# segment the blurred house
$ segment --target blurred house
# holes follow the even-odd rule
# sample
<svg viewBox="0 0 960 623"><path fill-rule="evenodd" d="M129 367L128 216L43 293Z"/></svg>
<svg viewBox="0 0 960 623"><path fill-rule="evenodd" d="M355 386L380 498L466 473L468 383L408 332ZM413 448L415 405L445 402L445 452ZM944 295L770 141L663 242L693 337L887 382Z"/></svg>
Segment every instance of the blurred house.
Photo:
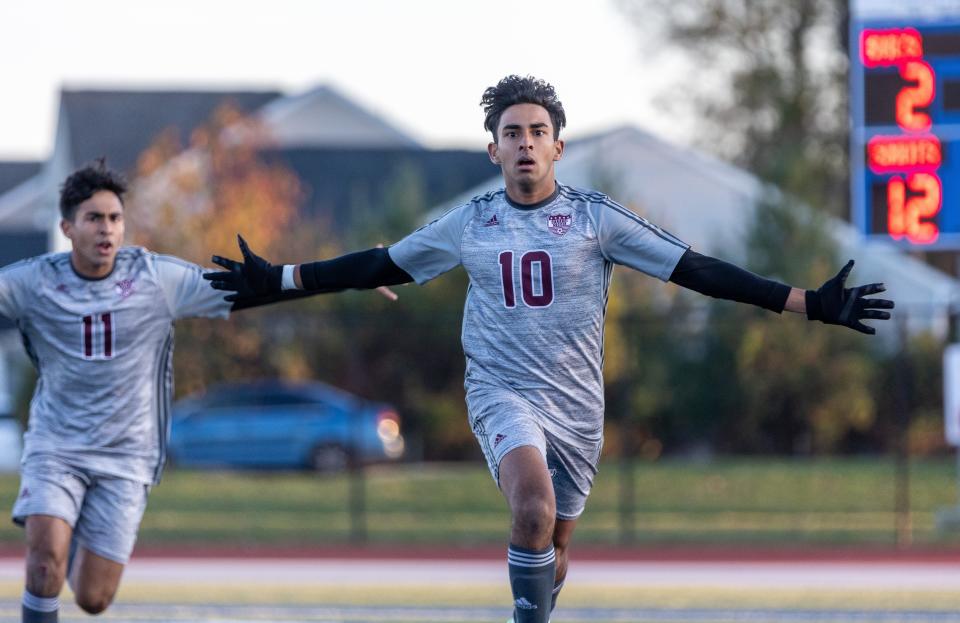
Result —
<svg viewBox="0 0 960 623"><path fill-rule="evenodd" d="M407 134L326 85L290 97L275 91L115 91L69 90L62 91L54 150L45 168L42 186L51 198L47 223L55 226L57 185L73 170L103 155L112 167L134 174L140 154L162 135L172 136L185 148L190 145L190 134L209 120L219 107L228 105L260 120L271 139L264 147L263 156L281 160L299 176L306 193L303 209L309 214L322 214L343 231L352 226L358 205L362 208L357 216L369 218L388 190L392 172L407 168L421 177L427 204L442 201L489 176L494 170L485 153L453 150L428 150ZM52 248L66 248L66 243L53 228Z"/></svg>
<svg viewBox="0 0 960 623"><path fill-rule="evenodd" d="M193 131L206 123L220 107L226 105L259 118L269 132L272 141L263 150L264 157L281 160L299 176L305 191L303 210L311 214L324 214L343 232L360 218L372 218L389 193L394 174L412 171L420 178L425 204L439 203L490 176L495 170L484 152L426 149L410 136L328 86L322 86L292 97L274 90L252 91L106 90L62 89L52 154L43 162L0 162L0 266L49 251L69 248L59 229L59 186L71 171L99 157L105 157L109 165L130 175L136 173L139 156L162 135L187 148ZM7 319L0 317L0 363L17 363L0 368L0 408L5 402L4 387L18 387L17 372L27 365L18 333Z"/></svg>
<svg viewBox="0 0 960 623"><path fill-rule="evenodd" d="M47 224L34 217L42 195L38 176L43 163L32 161L0 161L0 218L4 224L0 229L0 267L25 258L45 252L48 247ZM15 393L19 385L21 367L8 364L6 353L16 353L22 363L26 362L18 333L9 319L0 316L0 472L14 471L18 468L21 449L20 427L13 417ZM33 206L22 210L22 206Z"/></svg>
<svg viewBox="0 0 960 623"><path fill-rule="evenodd" d="M45 252L48 246L47 231L49 224L46 218L38 218L42 203L41 162L27 161L0 161L0 233L0 267L23 258ZM0 318L0 328L8 328L13 326L6 318Z"/></svg>

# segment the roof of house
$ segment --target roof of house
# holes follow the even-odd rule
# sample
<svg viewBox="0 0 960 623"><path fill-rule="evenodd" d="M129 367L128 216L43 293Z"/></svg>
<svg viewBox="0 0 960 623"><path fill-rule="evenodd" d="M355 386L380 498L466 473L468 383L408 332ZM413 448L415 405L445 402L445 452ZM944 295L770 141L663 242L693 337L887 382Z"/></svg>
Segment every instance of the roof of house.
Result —
<svg viewBox="0 0 960 623"><path fill-rule="evenodd" d="M484 151L401 149L295 148L269 152L267 156L282 162L297 174L305 187L304 208L307 215L324 215L331 219L333 226L342 232L366 218L379 218L398 201L397 193L406 190L419 194L423 212L487 178L496 171Z"/></svg>
<svg viewBox="0 0 960 623"><path fill-rule="evenodd" d="M277 144L284 147L341 147L382 149L387 148L417 148L422 146L416 140L330 86L322 85L304 93L273 100L262 109L260 116L270 130L271 138Z"/></svg>
<svg viewBox="0 0 960 623"><path fill-rule="evenodd" d="M0 194L4 193L14 188L39 173L42 167L42 162L36 161L0 161Z"/></svg>
<svg viewBox="0 0 960 623"><path fill-rule="evenodd" d="M75 167L104 156L111 166L126 172L134 171L141 152L166 130L175 129L178 133L180 145L187 146L191 132L206 121L218 107L228 103L250 114L282 95L276 91L164 91L68 90L61 91L61 123L66 122L69 133L69 157Z"/></svg>
<svg viewBox="0 0 960 623"><path fill-rule="evenodd" d="M329 86L321 86L304 93L288 96L276 91L179 91L63 90L61 94L61 123L66 123L71 166L79 166L102 156L114 167L129 173L135 169L140 154L163 132L175 129L180 145L187 147L192 130L207 122L218 107L229 104L245 113L259 115L270 132L271 144L281 147L300 148L318 147L387 149L420 147L417 141Z"/></svg>

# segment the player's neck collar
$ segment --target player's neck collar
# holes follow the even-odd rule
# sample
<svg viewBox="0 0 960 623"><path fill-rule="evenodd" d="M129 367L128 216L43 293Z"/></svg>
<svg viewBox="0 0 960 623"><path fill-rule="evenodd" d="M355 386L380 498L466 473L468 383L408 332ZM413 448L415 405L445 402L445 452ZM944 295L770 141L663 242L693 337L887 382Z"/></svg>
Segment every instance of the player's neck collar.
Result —
<svg viewBox="0 0 960 623"><path fill-rule="evenodd" d="M100 277L93 277L85 275L79 272L74 265L73 260L72 253L68 255L68 263L74 275L82 280L91 282L102 281L110 277L116 269L117 264L116 257L114 259L113 265L108 273Z"/></svg>
<svg viewBox="0 0 960 623"><path fill-rule="evenodd" d="M525 204L519 203L511 199L508 192L504 188L504 197L508 204L513 207L522 210L534 210L542 207L554 201L560 193L560 186L558 182L555 182L555 187L551 195L540 201L532 204Z"/></svg>

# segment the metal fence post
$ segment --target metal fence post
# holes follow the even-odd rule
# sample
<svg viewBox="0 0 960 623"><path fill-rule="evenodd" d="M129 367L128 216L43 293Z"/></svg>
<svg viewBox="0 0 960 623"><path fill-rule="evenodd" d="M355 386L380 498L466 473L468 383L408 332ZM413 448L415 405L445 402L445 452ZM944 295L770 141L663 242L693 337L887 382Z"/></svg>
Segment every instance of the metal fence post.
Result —
<svg viewBox="0 0 960 623"><path fill-rule="evenodd" d="M897 357L896 426L897 439L895 445L895 498L894 502L895 518L895 544L898 549L908 549L912 544L912 516L910 506L909 440L910 428L911 368L908 349L907 314L905 310L898 317L899 352Z"/></svg>

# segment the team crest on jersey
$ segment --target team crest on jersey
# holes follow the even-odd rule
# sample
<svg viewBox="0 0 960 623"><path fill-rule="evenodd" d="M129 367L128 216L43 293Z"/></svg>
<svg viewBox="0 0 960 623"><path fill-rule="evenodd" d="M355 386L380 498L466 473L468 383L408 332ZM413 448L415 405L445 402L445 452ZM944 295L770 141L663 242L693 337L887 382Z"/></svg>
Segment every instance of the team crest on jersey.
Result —
<svg viewBox="0 0 960 623"><path fill-rule="evenodd" d="M548 227L551 232L559 236L565 235L572 225L572 214L552 214L548 216Z"/></svg>
<svg viewBox="0 0 960 623"><path fill-rule="evenodd" d="M117 292L121 299L124 299L130 296L134 291L133 283L134 285L133 279L124 279L116 282L116 288Z"/></svg>

